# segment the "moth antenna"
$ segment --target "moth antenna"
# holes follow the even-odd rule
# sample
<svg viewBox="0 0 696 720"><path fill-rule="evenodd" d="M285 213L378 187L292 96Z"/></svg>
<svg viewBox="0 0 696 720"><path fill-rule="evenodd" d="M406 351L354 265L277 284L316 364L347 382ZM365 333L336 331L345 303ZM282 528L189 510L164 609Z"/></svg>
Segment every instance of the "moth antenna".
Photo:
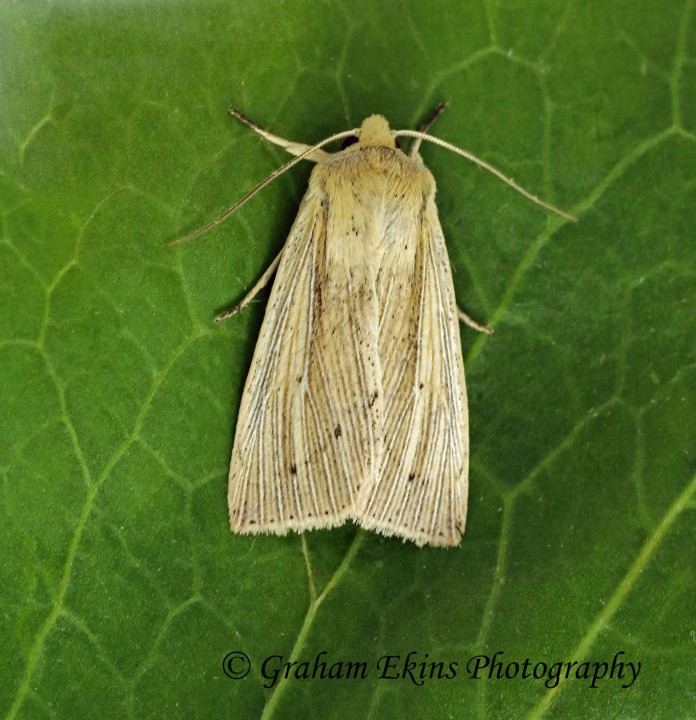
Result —
<svg viewBox="0 0 696 720"><path fill-rule="evenodd" d="M565 212L554 206L543 201L523 188L512 179L507 177L498 169L466 150L462 149L436 137L428 134L417 131L405 130L401 130L394 133L396 137L400 136L411 137L421 140L428 141L445 148L467 159L493 174L524 196L536 204L549 210L573 222L577 222L577 218Z"/></svg>
<svg viewBox="0 0 696 720"><path fill-rule="evenodd" d="M245 204L261 190L312 153L326 145L334 141L354 136L359 132L358 128L335 134L310 147L304 152L286 163L274 171L264 180L257 185L232 206L216 219L194 232L169 243L169 247L183 244L200 236L223 222L237 210Z"/></svg>

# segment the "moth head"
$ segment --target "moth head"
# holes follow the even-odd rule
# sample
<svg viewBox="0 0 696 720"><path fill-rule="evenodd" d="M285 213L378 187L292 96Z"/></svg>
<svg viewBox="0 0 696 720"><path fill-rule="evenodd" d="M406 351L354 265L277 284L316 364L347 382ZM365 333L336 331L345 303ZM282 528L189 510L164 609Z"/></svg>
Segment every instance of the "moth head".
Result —
<svg viewBox="0 0 696 720"><path fill-rule="evenodd" d="M386 119L380 115L372 115L364 120L358 132L358 140L361 146L382 146L392 148L396 148L395 136Z"/></svg>

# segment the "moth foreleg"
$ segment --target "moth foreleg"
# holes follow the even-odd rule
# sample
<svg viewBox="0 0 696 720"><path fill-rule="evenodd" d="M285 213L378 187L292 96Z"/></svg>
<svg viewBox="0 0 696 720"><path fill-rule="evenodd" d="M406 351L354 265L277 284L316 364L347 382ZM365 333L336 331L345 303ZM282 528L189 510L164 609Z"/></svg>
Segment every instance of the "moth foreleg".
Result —
<svg viewBox="0 0 696 720"><path fill-rule="evenodd" d="M236 108L229 108L229 113L253 130L266 140L281 147L294 156L298 156L308 151L313 146L287 140L273 134L261 127ZM329 158L331 154L319 149L307 155L305 159L315 162L323 161Z"/></svg>
<svg viewBox="0 0 696 720"><path fill-rule="evenodd" d="M441 113L447 108L447 102L440 102L431 112L419 128L419 132L426 133L434 123ZM415 157L418 153L421 142L421 138L416 138L413 143L410 149L409 154L410 157Z"/></svg>

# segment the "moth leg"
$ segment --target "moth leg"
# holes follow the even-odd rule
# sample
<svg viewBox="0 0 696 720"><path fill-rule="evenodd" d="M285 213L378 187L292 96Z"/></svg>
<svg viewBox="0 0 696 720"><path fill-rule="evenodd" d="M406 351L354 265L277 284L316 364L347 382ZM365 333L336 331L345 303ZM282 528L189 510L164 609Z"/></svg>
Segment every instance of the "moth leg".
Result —
<svg viewBox="0 0 696 720"><path fill-rule="evenodd" d="M459 319L464 323L470 327L478 331L483 332L489 335L494 333L494 329L488 326L479 324L475 321L458 306L457 307L457 311Z"/></svg>
<svg viewBox="0 0 696 720"><path fill-rule="evenodd" d="M426 133L440 115L447 107L447 102L440 102L431 112L426 119L421 125L418 132ZM416 138L413 143L410 149L409 154L410 157L414 157L418 152L421 142L421 138Z"/></svg>
<svg viewBox="0 0 696 720"><path fill-rule="evenodd" d="M236 314L246 307L254 298L268 283L271 277L277 268L281 258L283 250L281 250L252 289L247 294L238 304L222 313L215 318L215 322L218 323Z"/></svg>
<svg viewBox="0 0 696 720"><path fill-rule="evenodd" d="M294 156L298 156L310 149L311 145L289 141L273 134L262 128L236 108L229 108L229 113L253 130L266 140L281 147ZM315 162L319 162L327 160L332 154L320 149L308 154L305 159Z"/></svg>

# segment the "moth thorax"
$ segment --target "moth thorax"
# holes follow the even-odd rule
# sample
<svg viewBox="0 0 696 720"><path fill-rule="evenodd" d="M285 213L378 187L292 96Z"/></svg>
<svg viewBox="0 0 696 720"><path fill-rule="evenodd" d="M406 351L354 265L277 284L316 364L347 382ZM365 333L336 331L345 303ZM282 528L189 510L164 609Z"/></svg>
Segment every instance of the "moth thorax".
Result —
<svg viewBox="0 0 696 720"><path fill-rule="evenodd" d="M359 131L359 141L362 146L381 146L395 148L395 140L393 131L391 131L387 121L382 115L372 115L364 120Z"/></svg>

